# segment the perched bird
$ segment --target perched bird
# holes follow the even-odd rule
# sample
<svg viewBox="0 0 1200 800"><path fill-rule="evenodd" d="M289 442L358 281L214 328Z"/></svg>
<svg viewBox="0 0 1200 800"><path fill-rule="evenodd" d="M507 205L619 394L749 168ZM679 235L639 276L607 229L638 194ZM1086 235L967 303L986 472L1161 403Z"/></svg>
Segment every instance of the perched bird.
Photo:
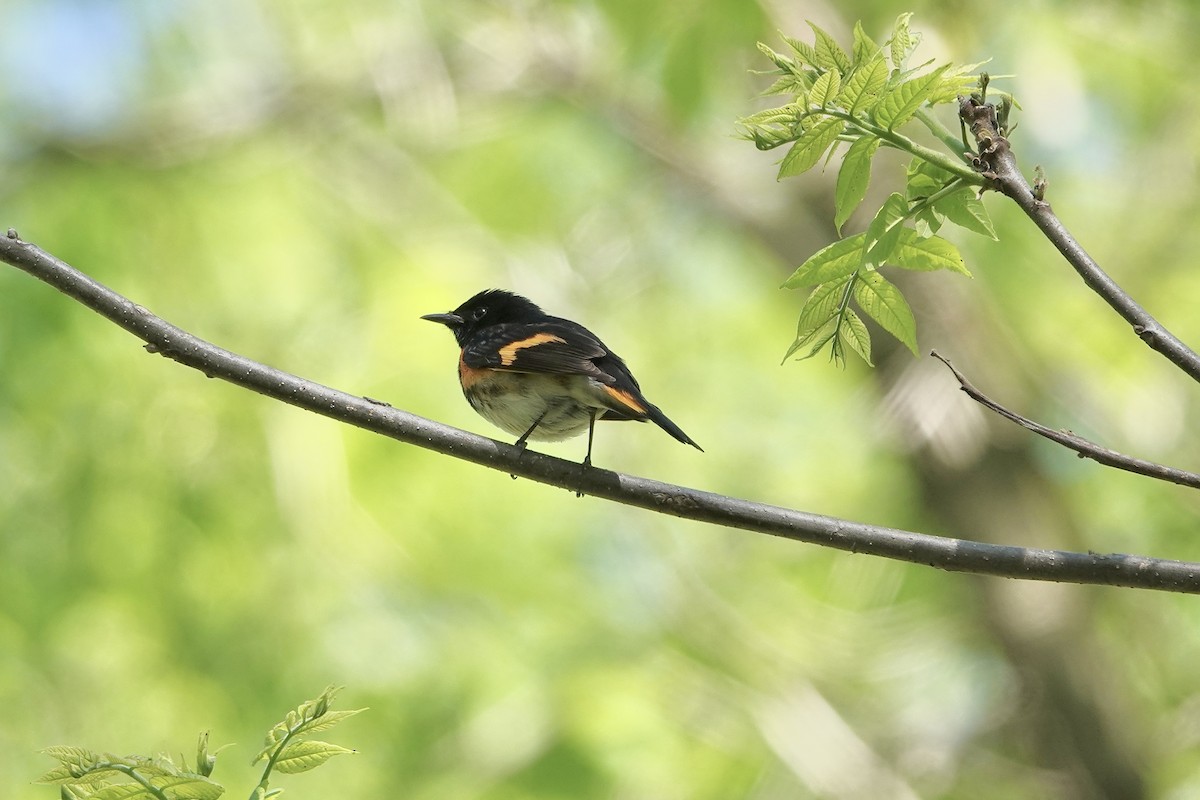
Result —
<svg viewBox="0 0 1200 800"><path fill-rule="evenodd" d="M452 312L425 315L421 318L448 326L461 348L458 371L463 392L470 405L488 421L518 438L515 446L523 448L528 440L559 441L588 431L588 449L583 465L590 465L595 420L623 420L652 421L680 442L703 449L645 397L625 362L581 324L547 314L525 297L494 288L476 294Z"/></svg>

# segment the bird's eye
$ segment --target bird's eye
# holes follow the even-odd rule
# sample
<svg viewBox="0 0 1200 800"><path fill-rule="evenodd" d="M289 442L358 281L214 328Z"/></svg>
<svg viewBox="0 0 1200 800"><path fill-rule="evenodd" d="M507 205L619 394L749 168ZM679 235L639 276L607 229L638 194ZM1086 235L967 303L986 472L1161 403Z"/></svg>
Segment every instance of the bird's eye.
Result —
<svg viewBox="0 0 1200 800"><path fill-rule="evenodd" d="M475 310L472 314L472 318L477 321L482 319L487 313L487 307L480 307Z"/></svg>

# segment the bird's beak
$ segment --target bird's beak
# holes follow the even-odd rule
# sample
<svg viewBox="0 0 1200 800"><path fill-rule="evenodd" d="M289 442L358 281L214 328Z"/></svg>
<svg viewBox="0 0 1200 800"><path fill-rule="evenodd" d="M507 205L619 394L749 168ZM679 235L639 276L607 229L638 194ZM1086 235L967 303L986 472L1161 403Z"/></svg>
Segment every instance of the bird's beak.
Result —
<svg viewBox="0 0 1200 800"><path fill-rule="evenodd" d="M451 327L464 324L465 320L457 314L451 313L435 313L435 314L422 315L421 319L436 322Z"/></svg>

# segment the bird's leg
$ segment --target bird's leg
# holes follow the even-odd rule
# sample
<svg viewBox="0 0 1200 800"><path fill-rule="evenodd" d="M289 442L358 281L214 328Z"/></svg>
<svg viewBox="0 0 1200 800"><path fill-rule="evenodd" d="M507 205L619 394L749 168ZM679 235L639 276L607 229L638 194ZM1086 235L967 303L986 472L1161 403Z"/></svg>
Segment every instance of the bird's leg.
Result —
<svg viewBox="0 0 1200 800"><path fill-rule="evenodd" d="M549 411L549 407L536 418L531 426L518 438L514 444L514 446L520 449L525 449L527 440L538 426Z"/></svg>
<svg viewBox="0 0 1200 800"><path fill-rule="evenodd" d="M596 418L596 410L592 409L589 417L588 438L588 444L586 456L582 463L585 468L591 466L591 458L594 429L594 425Z"/></svg>
<svg viewBox="0 0 1200 800"><path fill-rule="evenodd" d="M586 456L582 463L583 470L587 470L591 465L591 458L594 430L594 426L597 411L592 409L589 416L588 439L588 446ZM583 497L583 492L577 490L576 497Z"/></svg>
<svg viewBox="0 0 1200 800"><path fill-rule="evenodd" d="M532 425L517 440L513 445L520 450L525 450L527 441L530 436L539 425L550 409L547 407L534 421ZM515 481L517 477L514 473L509 476Z"/></svg>

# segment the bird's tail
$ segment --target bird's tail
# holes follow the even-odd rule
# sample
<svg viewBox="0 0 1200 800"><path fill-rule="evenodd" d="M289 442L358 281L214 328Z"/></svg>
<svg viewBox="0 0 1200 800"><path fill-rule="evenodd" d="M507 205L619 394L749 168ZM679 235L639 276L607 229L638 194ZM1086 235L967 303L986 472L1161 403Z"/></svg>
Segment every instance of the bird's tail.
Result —
<svg viewBox="0 0 1200 800"><path fill-rule="evenodd" d="M704 453L703 449L693 440L677 425L671 420L656 406L646 402L647 417L652 421L678 441L682 443L690 445Z"/></svg>

